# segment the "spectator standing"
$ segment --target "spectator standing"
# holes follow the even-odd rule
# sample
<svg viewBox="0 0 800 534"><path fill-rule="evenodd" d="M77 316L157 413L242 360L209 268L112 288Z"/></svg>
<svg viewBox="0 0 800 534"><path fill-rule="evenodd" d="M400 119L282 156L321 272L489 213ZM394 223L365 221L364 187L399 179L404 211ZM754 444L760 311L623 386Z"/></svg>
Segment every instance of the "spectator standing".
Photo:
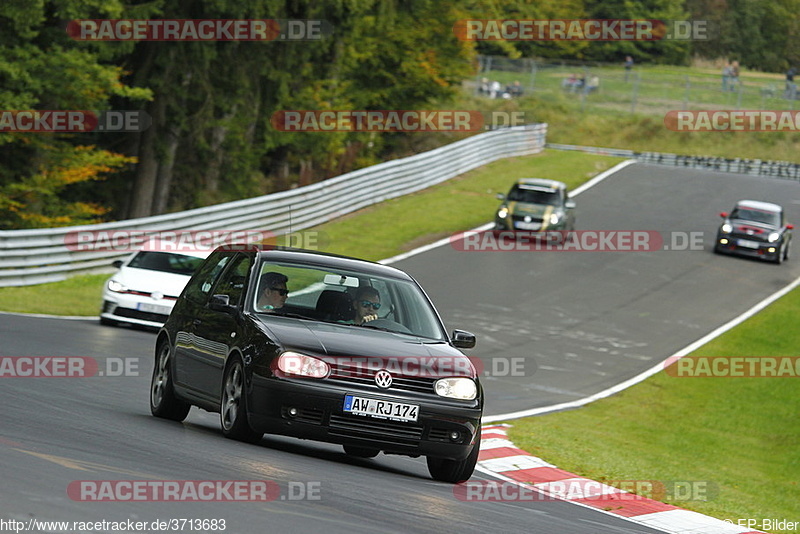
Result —
<svg viewBox="0 0 800 534"><path fill-rule="evenodd" d="M634 65L634 61L632 57L633 56L627 55L625 61L624 65L625 71L625 82L629 82L629 76L631 72Z"/></svg>
<svg viewBox="0 0 800 534"><path fill-rule="evenodd" d="M729 61L726 61L725 65L722 71L722 91L724 92L728 91L731 79L731 65Z"/></svg>
<svg viewBox="0 0 800 534"><path fill-rule="evenodd" d="M730 91L736 91L737 87L739 83L739 73L740 75L739 62L737 61L732 61L731 68Z"/></svg>
<svg viewBox="0 0 800 534"><path fill-rule="evenodd" d="M796 67L790 67L786 74L786 84L784 96L788 99L793 100L795 99L797 91L797 87L794 81L794 77L797 73Z"/></svg>

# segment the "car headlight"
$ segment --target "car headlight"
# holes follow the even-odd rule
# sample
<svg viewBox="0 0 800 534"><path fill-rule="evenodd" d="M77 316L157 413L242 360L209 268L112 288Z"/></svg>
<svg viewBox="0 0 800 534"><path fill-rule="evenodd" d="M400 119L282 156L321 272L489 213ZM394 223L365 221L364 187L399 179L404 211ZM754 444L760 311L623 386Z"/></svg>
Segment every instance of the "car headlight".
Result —
<svg viewBox="0 0 800 534"><path fill-rule="evenodd" d="M126 291L126 287L122 284L119 282L115 280L109 280L107 284L108 289L113 292L122 292Z"/></svg>
<svg viewBox="0 0 800 534"><path fill-rule="evenodd" d="M553 225L558 224L559 220L560 222L561 214L559 213L554 213L552 214L551 214L549 222Z"/></svg>
<svg viewBox="0 0 800 534"><path fill-rule="evenodd" d="M330 366L324 361L318 358L290 351L286 351L281 354L278 359L277 365L279 369L288 375L298 376L312 378L326 378L330 372Z"/></svg>
<svg viewBox="0 0 800 534"><path fill-rule="evenodd" d="M769 234L768 239L769 242L774 242L778 240L781 237L779 232L773 232Z"/></svg>
<svg viewBox="0 0 800 534"><path fill-rule="evenodd" d="M724 233L728 233L732 232L733 229L731 224L727 223L726 223L721 226L721 232Z"/></svg>
<svg viewBox="0 0 800 534"><path fill-rule="evenodd" d="M455 377L451 378L445 378L437 380L434 385L435 392L439 395L443 397L453 398L463 400L472 400L476 398L477 394L477 387L475 383L472 379L463 377Z"/></svg>
<svg viewBox="0 0 800 534"><path fill-rule="evenodd" d="M507 207L503 207L498 210L497 215L498 218L504 219L507 217L508 213L508 209Z"/></svg>

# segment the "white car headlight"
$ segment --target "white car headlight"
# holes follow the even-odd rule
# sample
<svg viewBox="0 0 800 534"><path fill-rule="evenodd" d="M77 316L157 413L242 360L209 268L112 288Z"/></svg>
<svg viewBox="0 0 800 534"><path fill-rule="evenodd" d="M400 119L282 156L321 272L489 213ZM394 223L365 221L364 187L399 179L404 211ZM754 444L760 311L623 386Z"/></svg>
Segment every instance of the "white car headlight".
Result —
<svg viewBox="0 0 800 534"><path fill-rule="evenodd" d="M507 207L503 207L498 210L497 214L498 218L499 218L503 219L507 217L508 213L508 209Z"/></svg>
<svg viewBox="0 0 800 534"><path fill-rule="evenodd" d="M115 280L109 280L107 284L108 289L113 292L122 292L126 291L126 287L122 284L119 282Z"/></svg>
<svg viewBox="0 0 800 534"><path fill-rule="evenodd" d="M732 232L732 225L728 223L726 223L722 225L721 230L724 233L728 233Z"/></svg>
<svg viewBox="0 0 800 534"><path fill-rule="evenodd" d="M286 351L281 354L278 359L277 365L279 369L288 375L298 376L312 378L326 378L330 372L330 366L324 361L318 358L290 351Z"/></svg>
<svg viewBox="0 0 800 534"><path fill-rule="evenodd" d="M560 214L558 213L554 213L552 214L551 214L549 222L553 225L558 224L558 223L560 220Z"/></svg>
<svg viewBox="0 0 800 534"><path fill-rule="evenodd" d="M476 398L477 394L477 387L473 379L463 377L442 378L435 382L434 387L437 394L443 397L453 398L463 400L472 400Z"/></svg>
<svg viewBox="0 0 800 534"><path fill-rule="evenodd" d="M768 241L770 242L774 242L778 240L780 237L780 233L776 232L772 232L768 237Z"/></svg>

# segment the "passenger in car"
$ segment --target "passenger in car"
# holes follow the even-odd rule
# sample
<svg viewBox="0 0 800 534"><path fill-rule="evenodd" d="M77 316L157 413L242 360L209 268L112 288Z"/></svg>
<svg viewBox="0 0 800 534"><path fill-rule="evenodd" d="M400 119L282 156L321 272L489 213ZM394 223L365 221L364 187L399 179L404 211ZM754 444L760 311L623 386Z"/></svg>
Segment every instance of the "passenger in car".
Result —
<svg viewBox="0 0 800 534"><path fill-rule="evenodd" d="M288 296L288 291L287 287L288 277L275 271L262 274L260 280L259 287L262 288L257 304L258 311L265 311L283 308Z"/></svg>

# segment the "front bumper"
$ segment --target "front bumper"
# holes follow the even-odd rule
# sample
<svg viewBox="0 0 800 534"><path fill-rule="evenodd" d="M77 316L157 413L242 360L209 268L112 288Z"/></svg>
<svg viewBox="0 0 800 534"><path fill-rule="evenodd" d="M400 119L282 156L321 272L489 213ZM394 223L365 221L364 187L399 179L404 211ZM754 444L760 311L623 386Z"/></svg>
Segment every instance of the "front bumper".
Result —
<svg viewBox="0 0 800 534"><path fill-rule="evenodd" d="M718 234L715 243L715 250L720 253L734 254L744 256L757 258L774 261L781 252L782 246L782 241L771 242L756 241L747 237L741 237L729 234Z"/></svg>
<svg viewBox="0 0 800 534"><path fill-rule="evenodd" d="M148 297L105 291L100 317L107 320L128 323L137 325L157 328L164 325L176 302L170 299L155 299Z"/></svg>
<svg viewBox="0 0 800 534"><path fill-rule="evenodd" d="M260 432L285 435L305 439L377 449L387 453L463 460L470 454L482 413L479 401L458 401L432 399L427 396L371 390L309 379L291 380L254 376L248 402L250 427ZM347 394L419 405L418 419L414 422L394 421L350 414L343 411L344 398ZM456 431L460 437L454 441L449 435ZM295 415L290 414L291 409L297 410Z"/></svg>

